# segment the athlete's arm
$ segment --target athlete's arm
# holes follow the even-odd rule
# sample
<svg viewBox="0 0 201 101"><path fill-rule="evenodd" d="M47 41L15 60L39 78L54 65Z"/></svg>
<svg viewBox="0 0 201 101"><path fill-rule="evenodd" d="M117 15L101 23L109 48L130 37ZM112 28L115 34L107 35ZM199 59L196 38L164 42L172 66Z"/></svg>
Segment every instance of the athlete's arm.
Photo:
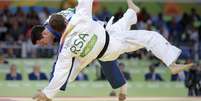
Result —
<svg viewBox="0 0 201 101"><path fill-rule="evenodd" d="M75 13L69 23L72 25L75 25L79 23L84 22L91 20L92 20L92 6L93 0L78 0L78 5L76 7Z"/></svg>
<svg viewBox="0 0 201 101"><path fill-rule="evenodd" d="M76 14L82 15L83 16L87 16L91 18L92 18L92 8L93 0L77 0L78 2L78 4L76 8Z"/></svg>
<svg viewBox="0 0 201 101"><path fill-rule="evenodd" d="M62 35L61 42L64 42L65 37L71 32L75 25L84 21L92 20L92 6L93 0L77 0L78 2L78 6L77 4L75 13L70 21L67 26L66 29Z"/></svg>
<svg viewBox="0 0 201 101"><path fill-rule="evenodd" d="M69 74L73 59L72 60L72 56L71 58L68 53L67 54L64 50L60 50L62 51L59 54L58 59L54 68L53 78L50 81L50 82L46 88L44 88L43 92L48 98L52 99L56 94L62 86L66 81L68 77L68 73Z"/></svg>
<svg viewBox="0 0 201 101"><path fill-rule="evenodd" d="M61 39L59 40L61 40L60 43L63 44L65 40L65 38L73 29L75 25L71 24L68 24L63 34L62 35Z"/></svg>

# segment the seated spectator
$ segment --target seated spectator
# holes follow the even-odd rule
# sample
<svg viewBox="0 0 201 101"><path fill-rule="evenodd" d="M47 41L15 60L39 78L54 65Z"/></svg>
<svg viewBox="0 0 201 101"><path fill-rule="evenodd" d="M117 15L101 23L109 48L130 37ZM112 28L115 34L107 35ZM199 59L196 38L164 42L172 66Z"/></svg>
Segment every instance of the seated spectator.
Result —
<svg viewBox="0 0 201 101"><path fill-rule="evenodd" d="M29 75L29 80L47 80L47 76L45 75L46 74L40 71L40 66L39 65L35 65L33 68L33 73L32 71Z"/></svg>
<svg viewBox="0 0 201 101"><path fill-rule="evenodd" d="M181 71L180 73L171 75L171 81L185 81L186 77L188 73L185 71Z"/></svg>
<svg viewBox="0 0 201 101"><path fill-rule="evenodd" d="M188 75L186 76L185 85L188 89L188 96L194 97L196 96L201 97L201 65L199 64L197 64L190 68L189 72L188 70Z"/></svg>
<svg viewBox="0 0 201 101"><path fill-rule="evenodd" d="M80 72L76 78L77 81L83 81L88 80L88 78L87 73L86 75L83 71L81 72Z"/></svg>
<svg viewBox="0 0 201 101"><path fill-rule="evenodd" d="M126 80L131 80L131 78L130 73L125 71L125 64L124 63L120 63L119 66L120 70L123 74Z"/></svg>
<svg viewBox="0 0 201 101"><path fill-rule="evenodd" d="M22 80L22 77L20 73L17 73L17 70L16 65L12 64L10 68L10 73L6 74L6 78L4 79L9 80Z"/></svg>
<svg viewBox="0 0 201 101"><path fill-rule="evenodd" d="M149 68L149 72L145 74L144 78L145 76L145 81L164 81L160 74L159 73L155 73L155 66L154 65L150 65Z"/></svg>
<svg viewBox="0 0 201 101"><path fill-rule="evenodd" d="M8 61L6 60L0 55L0 64L8 64Z"/></svg>

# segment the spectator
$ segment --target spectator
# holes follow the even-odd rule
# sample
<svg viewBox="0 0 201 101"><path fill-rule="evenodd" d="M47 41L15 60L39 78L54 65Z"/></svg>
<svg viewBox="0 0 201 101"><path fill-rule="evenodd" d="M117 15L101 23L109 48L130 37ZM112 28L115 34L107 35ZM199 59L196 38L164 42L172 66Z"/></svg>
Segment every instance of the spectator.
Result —
<svg viewBox="0 0 201 101"><path fill-rule="evenodd" d="M2 55L0 55L0 64L8 64L9 62L5 59L4 59Z"/></svg>
<svg viewBox="0 0 201 101"><path fill-rule="evenodd" d="M15 41L17 41L20 34L24 34L22 32L22 26L21 28L18 22L17 23L17 18L13 19L13 21L11 23L12 25L9 31L9 34L10 32L12 36Z"/></svg>
<svg viewBox="0 0 201 101"><path fill-rule="evenodd" d="M147 12L146 8L142 8L140 12L138 14L138 23L135 25L137 25L137 29L142 30L146 29L151 30L152 28L152 22L150 14Z"/></svg>
<svg viewBox="0 0 201 101"><path fill-rule="evenodd" d="M8 30L8 28L3 24L5 23L0 23L0 41L5 40L5 35ZM3 20L0 16L0 21L2 21Z"/></svg>
<svg viewBox="0 0 201 101"><path fill-rule="evenodd" d="M191 10L190 19L191 17L193 21L199 20L200 22L201 18L199 14L198 14L195 8L191 8Z"/></svg>
<svg viewBox="0 0 201 101"><path fill-rule="evenodd" d="M88 78L87 73L86 75L83 71L81 72L80 72L76 78L77 81L85 81L86 80L87 82Z"/></svg>
<svg viewBox="0 0 201 101"><path fill-rule="evenodd" d="M185 28L186 30L187 25L190 25L191 21L189 14L188 15L185 11L182 15L182 17L180 21L179 22L184 32Z"/></svg>
<svg viewBox="0 0 201 101"><path fill-rule="evenodd" d="M124 12L122 7L119 7L118 10L114 15L115 19L114 17L114 22L118 21L121 17L123 17Z"/></svg>
<svg viewBox="0 0 201 101"><path fill-rule="evenodd" d="M181 25L178 20L178 17L177 16L173 16L169 22L167 22L167 26L169 31L170 36L169 34L170 38L169 36L171 42L178 43L181 41L181 34L179 33L182 33L182 29L183 30Z"/></svg>
<svg viewBox="0 0 201 101"><path fill-rule="evenodd" d="M151 19L151 15L148 13L146 8L142 8L138 15L138 21L146 22Z"/></svg>
<svg viewBox="0 0 201 101"><path fill-rule="evenodd" d="M164 81L160 74L159 73L155 73L155 66L154 65L150 65L149 68L149 72L145 74L144 78L145 76L145 81Z"/></svg>
<svg viewBox="0 0 201 101"><path fill-rule="evenodd" d="M169 39L169 33L167 29L163 26L160 26L158 32L164 36L168 41Z"/></svg>
<svg viewBox="0 0 201 101"><path fill-rule="evenodd" d="M185 82L185 85L188 89L188 96L201 96L201 66L200 65L196 65L192 67L189 71L187 78Z"/></svg>
<svg viewBox="0 0 201 101"><path fill-rule="evenodd" d="M38 65L34 65L33 70L34 71L29 74L29 80L47 80L47 76L45 75L46 74L40 71L40 66Z"/></svg>
<svg viewBox="0 0 201 101"><path fill-rule="evenodd" d="M130 74L130 73L125 71L125 64L123 63L119 63L119 66L120 70L123 74L126 80L132 80Z"/></svg>
<svg viewBox="0 0 201 101"><path fill-rule="evenodd" d="M20 73L17 73L17 70L16 65L12 64L10 68L10 73L6 74L6 78L4 79L9 80L22 80L22 77Z"/></svg>
<svg viewBox="0 0 201 101"><path fill-rule="evenodd" d="M166 27L166 22L165 24L164 16L162 12L158 13L158 15L156 21L154 22L157 28L162 27Z"/></svg>
<svg viewBox="0 0 201 101"><path fill-rule="evenodd" d="M188 73L185 71L181 71L180 73L176 74L172 74L171 77L171 81L185 81L186 79L186 77Z"/></svg>
<svg viewBox="0 0 201 101"><path fill-rule="evenodd" d="M43 10L38 13L37 13L40 20L41 24L45 23L46 20L50 14L48 8L46 7L44 7Z"/></svg>

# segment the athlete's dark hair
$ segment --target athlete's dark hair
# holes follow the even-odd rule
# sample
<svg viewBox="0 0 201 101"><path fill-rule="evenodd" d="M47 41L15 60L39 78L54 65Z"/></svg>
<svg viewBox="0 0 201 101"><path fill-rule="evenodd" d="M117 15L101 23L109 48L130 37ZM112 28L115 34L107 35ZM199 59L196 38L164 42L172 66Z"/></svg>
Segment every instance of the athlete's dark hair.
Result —
<svg viewBox="0 0 201 101"><path fill-rule="evenodd" d="M44 31L45 27L41 25L37 25L32 27L31 36L31 40L34 45L36 44L36 41L41 39L42 37L43 39L42 32Z"/></svg>
<svg viewBox="0 0 201 101"><path fill-rule="evenodd" d="M65 18L61 15L59 14L52 14L49 21L49 24L52 28L53 29L58 32L62 32L61 33L65 30L66 26Z"/></svg>

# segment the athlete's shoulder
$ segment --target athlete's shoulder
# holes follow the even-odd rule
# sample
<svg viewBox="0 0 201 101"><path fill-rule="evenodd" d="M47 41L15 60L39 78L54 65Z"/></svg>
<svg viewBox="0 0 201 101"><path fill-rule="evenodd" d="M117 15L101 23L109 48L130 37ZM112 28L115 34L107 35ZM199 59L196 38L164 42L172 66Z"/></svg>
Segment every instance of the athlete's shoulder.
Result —
<svg viewBox="0 0 201 101"><path fill-rule="evenodd" d="M75 8L70 8L63 10L57 13L58 14L64 15L65 16L69 14L74 14L75 12Z"/></svg>
<svg viewBox="0 0 201 101"><path fill-rule="evenodd" d="M63 10L57 13L58 14L63 15L66 19L68 22L75 13L75 9L73 8L69 8L65 10Z"/></svg>

